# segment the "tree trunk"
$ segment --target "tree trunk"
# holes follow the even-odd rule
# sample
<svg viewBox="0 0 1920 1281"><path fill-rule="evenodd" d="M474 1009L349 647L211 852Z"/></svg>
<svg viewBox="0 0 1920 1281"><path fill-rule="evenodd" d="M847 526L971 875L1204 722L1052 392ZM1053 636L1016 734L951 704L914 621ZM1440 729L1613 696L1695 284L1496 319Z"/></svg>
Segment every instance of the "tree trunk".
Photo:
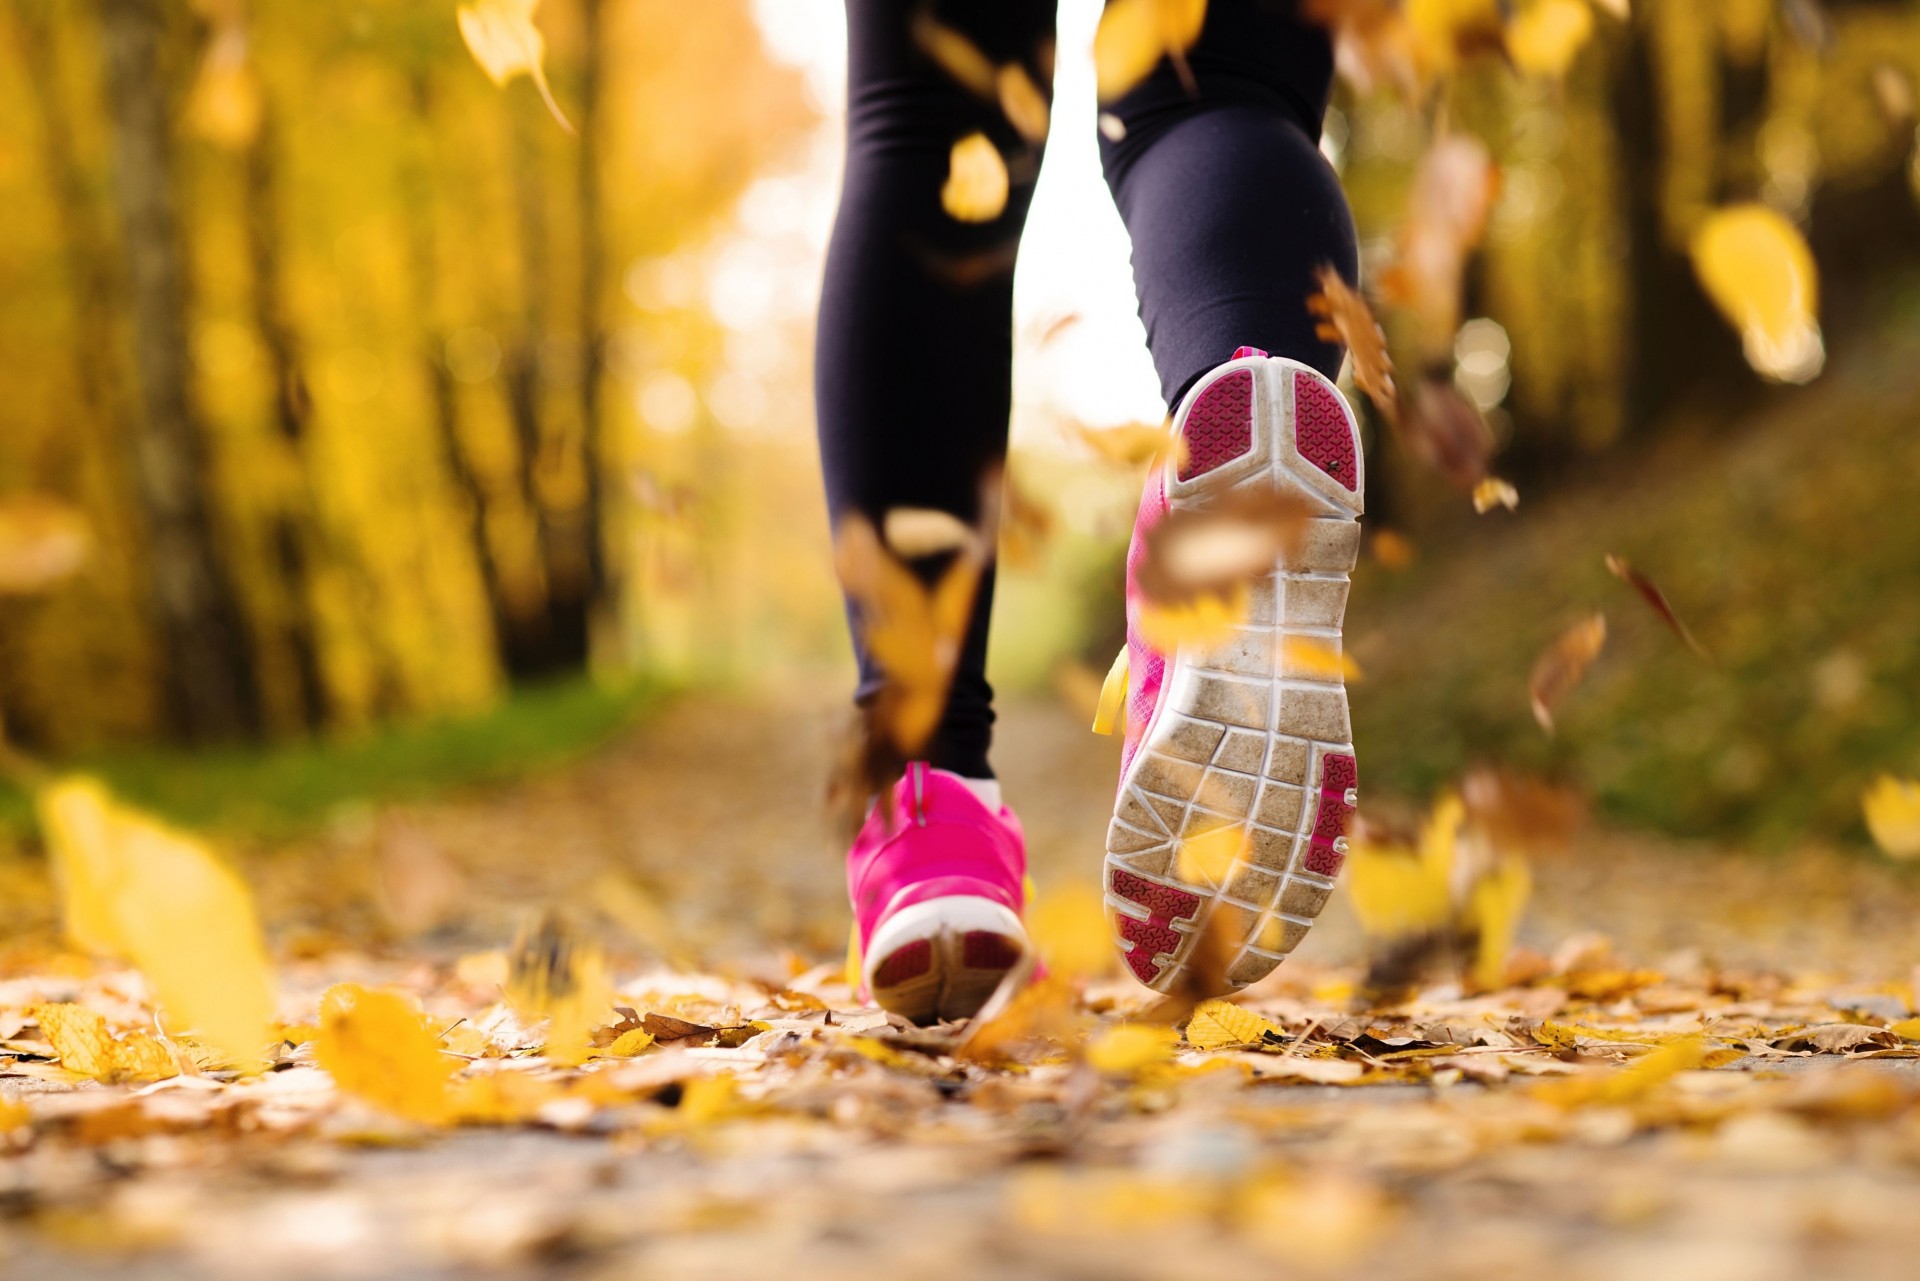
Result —
<svg viewBox="0 0 1920 1281"><path fill-rule="evenodd" d="M601 212L601 155L603 116L602 0L581 0L582 32L577 185L582 358L580 374L581 458L583 477L581 522L587 573L585 608L588 641L605 608L609 577L602 521L602 473L607 457L603 431L601 395L606 343L603 302L604 292L605 251Z"/></svg>
<svg viewBox="0 0 1920 1281"><path fill-rule="evenodd" d="M296 710L301 726L310 730L323 727L329 714L312 587L312 564L323 539L317 526L317 507L308 472L306 435L313 405L303 369L301 344L289 316L282 263L282 228L274 111L269 103L263 110L260 126L245 153L246 236L252 279L252 302L256 328L267 356L272 383L274 422L300 479L299 491L272 517L270 535L281 594L281 632L294 668Z"/></svg>
<svg viewBox="0 0 1920 1281"><path fill-rule="evenodd" d="M137 483L144 510L153 601L167 669L171 725L187 741L202 742L256 735L260 724L250 645L236 598L216 546L203 436L190 385L188 283L173 187L173 152L159 48L165 24L160 0L102 0L100 11L105 86L114 143L116 192L123 228L141 427L134 451Z"/></svg>

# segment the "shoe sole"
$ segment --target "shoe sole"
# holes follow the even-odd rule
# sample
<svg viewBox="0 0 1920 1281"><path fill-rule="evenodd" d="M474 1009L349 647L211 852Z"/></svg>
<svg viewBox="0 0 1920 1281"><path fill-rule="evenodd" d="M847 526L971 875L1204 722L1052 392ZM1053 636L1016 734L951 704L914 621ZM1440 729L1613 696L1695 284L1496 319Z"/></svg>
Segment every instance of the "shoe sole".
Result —
<svg viewBox="0 0 1920 1281"><path fill-rule="evenodd" d="M1188 443L1185 464L1165 478L1170 509L1202 507L1235 489L1277 484L1307 497L1315 512L1298 547L1252 586L1248 619L1224 641L1170 657L1158 705L1121 784L1108 837L1103 880L1117 945L1134 977L1158 991L1171 990L1188 971L1200 936L1231 949L1223 984L1230 991L1263 978L1302 940L1328 898L1344 856L1357 779L1344 684L1339 674L1310 669L1286 650L1286 638L1300 637L1338 654L1350 574L1357 557L1365 470L1356 424L1340 393L1316 371L1290 360L1253 356L1224 364L1189 392L1173 422ZM1181 864L1180 851L1187 839L1225 826L1237 827L1245 838L1231 867L1219 874Z"/></svg>
<svg viewBox="0 0 1920 1281"><path fill-rule="evenodd" d="M1020 963L1029 947L1019 916L1000 903L983 897L956 895L931 899L898 909L875 929L862 972L873 1001L884 1009L918 1023L971 1018L987 1002L1006 974Z"/></svg>

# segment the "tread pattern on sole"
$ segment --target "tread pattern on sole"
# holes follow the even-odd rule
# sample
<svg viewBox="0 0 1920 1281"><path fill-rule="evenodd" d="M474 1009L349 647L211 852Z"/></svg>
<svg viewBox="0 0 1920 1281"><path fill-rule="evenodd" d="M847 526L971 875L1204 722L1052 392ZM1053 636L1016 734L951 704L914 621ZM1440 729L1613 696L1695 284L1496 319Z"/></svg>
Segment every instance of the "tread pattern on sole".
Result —
<svg viewBox="0 0 1920 1281"><path fill-rule="evenodd" d="M1295 636L1338 651L1349 578L1358 550L1358 444L1352 420L1330 384L1299 366L1264 380L1266 395L1257 394L1253 368L1240 367L1221 374L1198 393L1181 424L1190 444L1182 480L1252 451L1264 453L1267 466L1251 461L1216 479L1225 484L1290 483L1317 503L1301 548L1253 587L1248 620L1223 642L1169 662L1156 720L1127 767L1107 841L1107 902L1126 966L1145 984L1164 990L1177 980L1198 934L1217 916L1242 941L1225 975L1235 988L1264 977L1302 938L1326 901L1344 857L1357 780L1344 687L1338 676L1288 662L1286 640ZM1232 864L1208 883L1183 881L1177 855L1187 836L1231 824L1245 837ZM1201 421L1202 439L1193 436L1196 413L1224 383L1248 413L1248 436L1236 454L1218 440L1218 412ZM1347 510L1295 471L1308 463L1357 495ZM1184 501L1206 501L1202 491Z"/></svg>

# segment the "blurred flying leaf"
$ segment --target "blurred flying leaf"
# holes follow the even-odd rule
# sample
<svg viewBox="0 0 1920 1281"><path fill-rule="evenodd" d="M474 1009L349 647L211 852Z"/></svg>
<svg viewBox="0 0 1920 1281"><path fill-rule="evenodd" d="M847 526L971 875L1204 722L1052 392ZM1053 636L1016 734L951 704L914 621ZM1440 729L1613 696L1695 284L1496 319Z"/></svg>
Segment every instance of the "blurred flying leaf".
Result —
<svg viewBox="0 0 1920 1281"><path fill-rule="evenodd" d="M570 1067L583 1062L591 1046L591 1030L599 1024L611 1021L613 993L600 949L584 937L559 913L549 908L524 924L509 954L506 998L525 1018L549 1020L543 1051L547 1058Z"/></svg>
<svg viewBox="0 0 1920 1281"><path fill-rule="evenodd" d="M1017 63L1009 63L998 70L995 79L998 101L1005 116L1026 141L1037 144L1044 141L1048 134L1050 122L1050 107L1043 92L1023 66Z"/></svg>
<svg viewBox="0 0 1920 1281"><path fill-rule="evenodd" d="M1243 590L1257 578L1272 573L1281 559L1297 550L1312 512L1304 500L1289 489L1266 485L1237 489L1207 509L1173 509L1145 535L1142 559L1136 572L1138 586L1146 600L1158 606L1188 605L1203 597L1224 598Z"/></svg>
<svg viewBox="0 0 1920 1281"><path fill-rule="evenodd" d="M390 990L372 990L344 982L327 989L320 1002L320 1033L315 1044L315 1059L341 1090L403 1118L429 1125L445 1124L453 1118L450 1085L460 1063L441 1051L438 1039L427 1019L405 996Z"/></svg>
<svg viewBox="0 0 1920 1281"><path fill-rule="evenodd" d="M950 216L961 222L980 223L992 221L1005 210L1009 189L1009 179L1006 165L997 148L983 133L975 132L954 143L950 156L949 174L941 190L942 206Z"/></svg>
<svg viewBox="0 0 1920 1281"><path fill-rule="evenodd" d="M1206 15L1206 0L1109 0L1103 11L1093 42L1098 99L1105 104L1123 95L1151 73L1163 57L1171 57L1183 84L1190 95L1198 91L1184 57L1201 33Z"/></svg>
<svg viewBox="0 0 1920 1281"><path fill-rule="evenodd" d="M916 44L956 82L981 98L991 100L996 96L997 76L995 65L968 37L936 20L927 8L916 11L912 24L912 31Z"/></svg>
<svg viewBox="0 0 1920 1281"><path fill-rule="evenodd" d="M1874 67L1871 81L1876 101L1889 124L1898 129L1910 128L1914 123L1916 112L1916 98L1913 79L1905 70L1891 63L1880 63Z"/></svg>
<svg viewBox="0 0 1920 1281"><path fill-rule="evenodd" d="M1084 1058L1089 1067L1105 1075L1133 1078L1150 1069L1170 1062L1179 1042L1179 1035L1172 1028L1135 1023L1123 1023L1102 1030L1087 1044Z"/></svg>
<svg viewBox="0 0 1920 1281"><path fill-rule="evenodd" d="M109 1030L102 1014L78 1004L54 1003L32 1007L31 1013L65 1070L105 1083L152 1081L181 1075L179 1064L173 1053L158 1039L139 1032L117 1039Z"/></svg>
<svg viewBox="0 0 1920 1281"><path fill-rule="evenodd" d="M1219 886L1226 884L1234 867L1246 850L1248 839L1246 828L1236 823L1222 823L1204 831L1187 835L1178 844L1176 875L1183 881L1198 885Z"/></svg>
<svg viewBox="0 0 1920 1281"><path fill-rule="evenodd" d="M1099 975L1111 968L1115 954L1101 894L1094 887L1075 881L1036 895L1028 911L1028 932L1036 951L1051 973L1070 980Z"/></svg>
<svg viewBox="0 0 1920 1281"><path fill-rule="evenodd" d="M1044 550L1054 535L1055 513L1017 480L1015 473L1008 471L1003 476L1003 518L999 532L999 561L1005 566L1022 571L1039 567Z"/></svg>
<svg viewBox="0 0 1920 1281"><path fill-rule="evenodd" d="M1412 455L1458 488L1470 490L1484 479L1494 446L1494 437L1479 409L1461 393L1443 370L1420 377L1409 389L1403 387L1399 421L1401 437Z"/></svg>
<svg viewBox="0 0 1920 1281"><path fill-rule="evenodd" d="M0 501L0 596L37 593L76 573L84 564L90 551L88 523L78 510L58 500L35 494L18 494Z"/></svg>
<svg viewBox="0 0 1920 1281"><path fill-rule="evenodd" d="M1584 804L1577 794L1544 781L1497 769L1479 768L1461 780L1460 791L1468 826L1482 833L1495 847L1524 852L1532 857L1557 851L1565 846L1584 816Z"/></svg>
<svg viewBox="0 0 1920 1281"><path fill-rule="evenodd" d="M217 145L234 151L251 144L258 134L264 114L263 94L251 61L245 29L238 21L223 23L214 31L187 102L187 121L195 133Z"/></svg>
<svg viewBox="0 0 1920 1281"><path fill-rule="evenodd" d="M1553 710L1579 684L1587 669L1604 647L1607 631L1604 614L1596 613L1564 630L1536 659L1529 678L1529 694L1534 717L1547 733L1554 731Z"/></svg>
<svg viewBox="0 0 1920 1281"><path fill-rule="evenodd" d="M1127 134L1126 126L1119 116L1109 112L1100 112L1097 118L1097 127L1101 136L1111 142L1118 142L1124 140Z"/></svg>
<svg viewBox="0 0 1920 1281"><path fill-rule="evenodd" d="M1563 78L1580 50L1590 38L1593 27L1592 13L1586 0L1537 0L1522 9L1509 21L1506 32L1507 49L1515 66L1527 75L1556 80Z"/></svg>
<svg viewBox="0 0 1920 1281"><path fill-rule="evenodd" d="M503 86L520 73L529 76L555 120L570 134L576 132L553 97L544 69L544 40L533 19L540 0L479 0L459 7L456 14L460 33L474 59L496 85Z"/></svg>
<svg viewBox="0 0 1920 1281"><path fill-rule="evenodd" d="M1359 681L1365 678L1359 666L1337 643L1311 636L1283 634L1278 643L1279 657L1284 675L1305 677L1309 679Z"/></svg>
<svg viewBox="0 0 1920 1281"><path fill-rule="evenodd" d="M1417 551L1411 540L1394 530L1385 529L1375 531L1369 543L1375 561L1389 571L1397 572L1410 568L1417 556Z"/></svg>
<svg viewBox="0 0 1920 1281"><path fill-rule="evenodd" d="M1184 460L1185 450L1184 439L1171 433L1166 425L1135 424L1111 428L1091 429L1076 423L1072 425L1075 434L1103 460L1119 465L1134 466L1144 463L1156 464L1169 458L1177 468Z"/></svg>
<svg viewBox="0 0 1920 1281"><path fill-rule="evenodd" d="M1741 336L1748 364L1765 377L1781 382L1804 383L1818 374L1824 363L1824 348L1817 319L1818 281L1815 263L1803 235L1783 214L1763 204L1728 206L1709 215L1692 237L1691 254L1695 270L1707 294Z"/></svg>
<svg viewBox="0 0 1920 1281"><path fill-rule="evenodd" d="M1497 506L1510 511L1517 509L1519 498L1518 490L1509 482L1503 479L1490 476L1477 483L1472 492L1472 502L1476 513L1485 514Z"/></svg>
<svg viewBox="0 0 1920 1281"><path fill-rule="evenodd" d="M995 998L1007 994L1003 1005L997 998L982 1009L952 1053L963 1062L984 1063L1015 1061L1032 1047L1049 1053L1073 1040L1078 1024L1072 983L1064 973L1049 973L1047 977L1014 989L1005 984Z"/></svg>
<svg viewBox="0 0 1920 1281"><path fill-rule="evenodd" d="M1707 659L1709 655L1678 616L1659 587L1649 578L1620 557L1608 553L1604 558L1607 569L1617 578L1633 587L1636 592L1685 645L1699 657Z"/></svg>
<svg viewBox="0 0 1920 1281"><path fill-rule="evenodd" d="M1619 1106L1637 1101L1679 1074L1702 1067L1708 1055L1703 1036L1694 1035L1669 1042L1615 1070L1550 1082L1535 1089L1535 1096L1562 1107Z"/></svg>
<svg viewBox="0 0 1920 1281"><path fill-rule="evenodd" d="M1172 653L1183 647L1203 647L1226 639L1246 622L1249 610L1249 594L1245 585L1237 585L1220 594L1202 594L1188 601L1162 605L1148 602L1141 605L1136 621L1140 637L1157 651Z"/></svg>
<svg viewBox="0 0 1920 1281"><path fill-rule="evenodd" d="M82 946L124 957L144 973L160 1006L180 1031L192 1031L240 1067L256 1066L269 1042L274 999L268 961L250 893L203 843L111 798L103 786L88 778L66 777L41 790L37 808L64 903L66 930Z"/></svg>
<svg viewBox="0 0 1920 1281"><path fill-rule="evenodd" d="M1390 422L1397 421L1398 409L1392 362L1382 328L1363 299L1330 265L1323 264L1315 271L1320 290L1307 298L1308 311L1317 317L1316 334L1322 340L1343 345L1351 358L1354 382Z"/></svg>
<svg viewBox="0 0 1920 1281"><path fill-rule="evenodd" d="M910 507L898 507L887 510L882 519L883 538L889 551L903 560L912 560L960 550L972 542L975 533L969 525L950 513L934 509Z"/></svg>
<svg viewBox="0 0 1920 1281"><path fill-rule="evenodd" d="M1284 1030L1267 1019L1243 1007L1224 1000L1213 999L1200 1002L1185 1028L1186 1041L1195 1047L1206 1050L1215 1050L1233 1046L1278 1043L1284 1039Z"/></svg>
<svg viewBox="0 0 1920 1281"><path fill-rule="evenodd" d="M1384 298L1409 312L1423 359L1431 361L1451 352L1460 319L1462 285L1467 258L1482 238L1499 185L1498 172L1485 145L1467 134L1450 134L1438 138L1421 158L1413 180L1409 212L1399 234L1394 262L1379 278Z"/></svg>
<svg viewBox="0 0 1920 1281"><path fill-rule="evenodd" d="M1877 846L1890 857L1904 861L1920 858L1920 782L1900 779L1882 774L1862 796L1862 806L1867 827Z"/></svg>

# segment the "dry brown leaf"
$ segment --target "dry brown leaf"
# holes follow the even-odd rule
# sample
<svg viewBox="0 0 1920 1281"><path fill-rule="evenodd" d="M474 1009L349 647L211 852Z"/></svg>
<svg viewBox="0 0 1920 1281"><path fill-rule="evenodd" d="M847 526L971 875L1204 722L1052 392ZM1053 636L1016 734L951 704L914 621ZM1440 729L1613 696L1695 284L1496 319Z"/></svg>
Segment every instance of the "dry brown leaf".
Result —
<svg viewBox="0 0 1920 1281"><path fill-rule="evenodd" d="M1397 420L1398 404L1391 357L1387 348L1384 331L1363 298L1341 278L1333 267L1324 264L1315 271L1320 290L1307 298L1308 311L1317 317L1316 335L1325 341L1343 344L1352 362L1353 380L1389 422Z"/></svg>
<svg viewBox="0 0 1920 1281"><path fill-rule="evenodd" d="M1410 390L1403 389L1399 422L1401 438L1414 457L1460 489L1470 490L1485 478L1495 440L1480 411L1459 392L1445 372L1436 371L1415 381Z"/></svg>
<svg viewBox="0 0 1920 1281"><path fill-rule="evenodd" d="M1234 491L1208 509L1174 509L1147 533L1136 577L1142 595L1155 606L1184 606L1204 598L1225 599L1243 590L1256 578L1272 573L1280 561L1297 550L1312 512L1295 492L1275 486L1251 486Z"/></svg>
<svg viewBox="0 0 1920 1281"><path fill-rule="evenodd" d="M1685 645L1700 658L1708 659L1709 655L1678 616L1659 587L1649 578L1620 557L1610 553L1605 556L1606 568L1617 578L1633 587L1636 592Z"/></svg>
<svg viewBox="0 0 1920 1281"><path fill-rule="evenodd" d="M1604 647L1607 630L1604 614L1596 613L1566 629L1537 658L1529 677L1529 695L1535 719L1549 734L1554 730L1553 710L1580 682L1588 668Z"/></svg>

